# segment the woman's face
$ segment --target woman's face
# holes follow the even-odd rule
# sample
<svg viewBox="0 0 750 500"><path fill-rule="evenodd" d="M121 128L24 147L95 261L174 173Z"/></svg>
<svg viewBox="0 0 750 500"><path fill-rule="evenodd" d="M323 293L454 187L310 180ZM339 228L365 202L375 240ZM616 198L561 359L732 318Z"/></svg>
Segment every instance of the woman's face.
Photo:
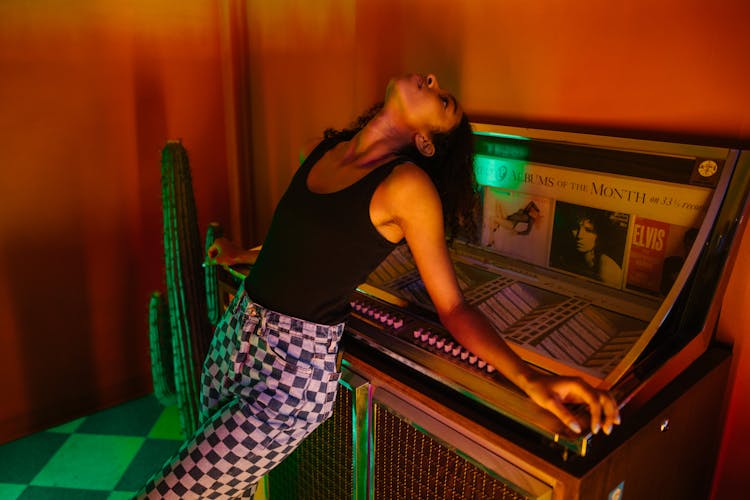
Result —
<svg viewBox="0 0 750 500"><path fill-rule="evenodd" d="M390 81L386 90L386 105L395 106L402 115L405 122L416 131L425 132L446 132L451 130L460 122L463 112L459 104L453 95L441 89L435 76L431 75L411 74L395 78Z"/></svg>
<svg viewBox="0 0 750 500"><path fill-rule="evenodd" d="M587 253L594 250L596 244L597 236L596 230L590 219L583 219L578 222L577 227L573 227L572 234L576 242L576 248L578 252Z"/></svg>

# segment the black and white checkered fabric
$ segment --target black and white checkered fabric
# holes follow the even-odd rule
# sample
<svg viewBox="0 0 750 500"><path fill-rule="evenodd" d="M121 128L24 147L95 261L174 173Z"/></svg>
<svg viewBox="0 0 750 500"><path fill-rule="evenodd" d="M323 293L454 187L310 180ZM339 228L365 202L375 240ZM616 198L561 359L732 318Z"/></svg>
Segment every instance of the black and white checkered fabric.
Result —
<svg viewBox="0 0 750 500"><path fill-rule="evenodd" d="M215 499L252 498L259 479L291 453L315 428L332 414L339 378L336 363L338 344L343 331L343 324L332 326L315 324L280 314L254 304L242 290L234 300L216 329L203 371L202 424L197 431L147 484L136 498L161 499L179 499L204 498Z"/></svg>

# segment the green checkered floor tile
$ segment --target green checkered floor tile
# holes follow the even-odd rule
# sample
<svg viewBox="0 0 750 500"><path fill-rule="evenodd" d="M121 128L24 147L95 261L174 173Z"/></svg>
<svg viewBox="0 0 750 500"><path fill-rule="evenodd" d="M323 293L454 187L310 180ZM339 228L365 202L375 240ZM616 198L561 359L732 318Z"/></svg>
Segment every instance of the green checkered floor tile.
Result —
<svg viewBox="0 0 750 500"><path fill-rule="evenodd" d="M179 416L175 407L164 407L151 395L0 446L0 500L24 499L77 500L128 500L178 447L182 441Z"/></svg>

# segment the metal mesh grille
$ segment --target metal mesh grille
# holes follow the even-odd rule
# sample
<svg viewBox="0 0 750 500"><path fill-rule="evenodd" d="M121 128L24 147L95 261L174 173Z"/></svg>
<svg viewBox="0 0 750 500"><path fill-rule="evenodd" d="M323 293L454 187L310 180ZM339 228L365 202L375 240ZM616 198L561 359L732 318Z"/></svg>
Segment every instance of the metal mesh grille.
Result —
<svg viewBox="0 0 750 500"><path fill-rule="evenodd" d="M387 410L384 406L376 404L374 408L375 430L375 500L409 499L430 500L459 500L472 499L481 500L522 499L526 498L506 485L475 466L443 445L422 433Z"/></svg>
<svg viewBox="0 0 750 500"><path fill-rule="evenodd" d="M352 499L353 483L352 410L353 393L340 385L332 417L322 424L286 459L269 473L270 500L348 500Z"/></svg>

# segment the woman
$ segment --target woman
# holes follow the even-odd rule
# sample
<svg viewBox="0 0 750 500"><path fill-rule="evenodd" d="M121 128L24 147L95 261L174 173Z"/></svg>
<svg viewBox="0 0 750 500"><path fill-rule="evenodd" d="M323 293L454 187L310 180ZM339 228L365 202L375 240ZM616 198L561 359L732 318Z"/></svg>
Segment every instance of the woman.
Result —
<svg viewBox="0 0 750 500"><path fill-rule="evenodd" d="M409 75L389 81L383 104L364 117L350 130L326 133L326 138L307 156L278 205L270 229L251 272L217 329L204 369L203 426L148 484L141 496L151 498L213 498L252 497L257 480L293 450L316 427L331 414L337 388L336 356L351 293L399 242L406 240L443 324L462 345L491 363L536 402L557 416L577 433L582 428L562 402L586 403L591 411L591 430L609 432L619 421L617 406L607 393L595 390L578 379L543 376L530 368L499 339L487 320L463 300L446 247L444 218L452 236L471 224L474 195L471 141L471 128L455 97L441 89L433 75ZM256 254L239 249L226 240L219 240L208 252L220 264L252 263Z"/></svg>
<svg viewBox="0 0 750 500"><path fill-rule="evenodd" d="M552 238L550 261L551 266L600 281L610 286L617 287L622 286L622 269L615 259L622 260L625 243L627 224L627 215L558 201L556 205Z"/></svg>
<svg viewBox="0 0 750 500"><path fill-rule="evenodd" d="M592 276L608 285L618 287L622 284L622 271L619 265L608 255L602 251L601 234L608 223L606 218L591 215L581 217L571 231L582 269L585 274Z"/></svg>

